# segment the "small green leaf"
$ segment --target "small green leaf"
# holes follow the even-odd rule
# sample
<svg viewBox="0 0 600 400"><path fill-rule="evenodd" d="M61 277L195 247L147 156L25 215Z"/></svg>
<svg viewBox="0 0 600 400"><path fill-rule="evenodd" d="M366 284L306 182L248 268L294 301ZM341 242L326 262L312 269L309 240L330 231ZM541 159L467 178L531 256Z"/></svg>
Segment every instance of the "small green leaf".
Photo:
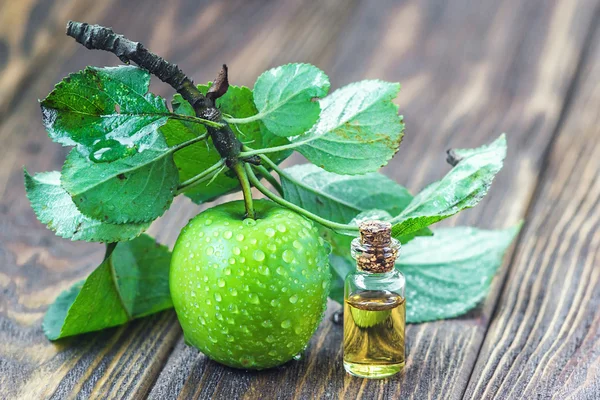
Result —
<svg viewBox="0 0 600 400"><path fill-rule="evenodd" d="M397 238L414 232L453 215L464 209L474 207L486 194L495 176L501 170L506 153L506 139L504 134L491 144L474 149L464 149L455 150L454 153L460 155L460 160L452 170L441 180L430 185L414 197L410 204L396 217L391 221L393 224L392 235Z"/></svg>
<svg viewBox="0 0 600 400"><path fill-rule="evenodd" d="M320 101L322 110L318 121L310 131L293 139L292 143L298 151L313 163L330 172L353 175L376 171L390 160L397 151L403 136L404 125L402 117L398 115L398 107L391 101L398 95L400 84L372 80L354 83L338 90Z"/></svg>
<svg viewBox="0 0 600 400"><path fill-rule="evenodd" d="M520 225L506 230L483 230L467 227L447 228L436 230L433 237L419 237L402 247L396 268L404 274L406 279L407 322L416 323L456 317L465 313L477 306L487 295L493 277L501 263L506 250L520 229ZM349 249L347 256L330 256L333 278L332 287L340 288L347 274L357 268L349 256ZM333 300L343 303L343 291L339 289L329 294Z"/></svg>
<svg viewBox="0 0 600 400"><path fill-rule="evenodd" d="M150 223L136 224L111 224L92 219L82 214L75 205L71 197L60 185L60 172L56 171L39 173L33 177L25 171L25 183L27 194L33 209L40 222L44 223L59 236L73 240L81 240L93 242L109 242L128 241L138 236L149 227Z"/></svg>
<svg viewBox="0 0 600 400"><path fill-rule="evenodd" d="M370 173L362 175L340 175L323 170L311 164L303 164L284 169L289 178L284 175L281 179L285 198L295 204L322 217L338 223L347 223L363 211L374 209L382 209L393 215L400 213L411 201L413 197L408 190L394 181L379 173Z"/></svg>
<svg viewBox="0 0 600 400"><path fill-rule="evenodd" d="M169 207L174 196L179 180L176 166L173 160L172 151L165 145L161 147L155 145L152 149L109 163L97 163L91 162L77 151L71 151L67 157L62 172L62 186L71 196L78 209L87 216L97 220L115 224L149 222L161 216Z"/></svg>
<svg viewBox="0 0 600 400"><path fill-rule="evenodd" d="M249 117L256 114L257 110L253 103L253 93L248 87L240 86L230 85L226 93L216 100L216 105L221 112L239 118ZM281 146L289 144L288 139L274 135L266 128L262 122L258 121L256 122L232 126L233 131L237 134L240 140L245 144L257 149ZM291 155L292 150L271 153L271 158L274 162L279 163ZM204 94L206 94L212 83L205 85L198 85L199 90Z"/></svg>
<svg viewBox="0 0 600 400"><path fill-rule="evenodd" d="M105 259L85 281L80 282L61 294L49 308L44 318L43 329L48 339L52 340L120 325L133 319L152 314L172 307L168 283L169 270L171 254L165 246L158 245L150 236L143 235L131 241L108 245Z"/></svg>
<svg viewBox="0 0 600 400"><path fill-rule="evenodd" d="M201 141L176 152L174 158L182 182L195 176L218 162L221 157L210 140L206 143ZM238 178L222 173L211 182L200 184L185 191L185 195L197 203L211 201L222 195L235 191L240 189ZM218 99L216 104L222 112L237 117L245 117L253 115L257 112L252 100L252 93L248 88L231 85L225 95ZM273 147L289 143L287 139L275 136L266 130L259 121L232 127L242 142L257 148ZM191 139L204 133L206 129L201 125L188 123L184 121L171 120L160 129L170 147ZM194 109L179 95L174 95L173 106L176 113L187 115L194 115ZM290 155L291 151L274 153L273 160L278 163ZM206 93L210 85L199 85L200 92Z"/></svg>
<svg viewBox="0 0 600 400"><path fill-rule="evenodd" d="M44 124L51 138L56 142L69 146L77 145L78 150L83 154L98 162L112 161L151 148L160 137L157 129L166 122L169 115L169 111L163 99L148 92L150 76L147 71L131 66L101 68L89 67L64 79L41 103Z"/></svg>
<svg viewBox="0 0 600 400"><path fill-rule="evenodd" d="M254 102L259 114L253 119L260 119L269 131L278 136L288 137L302 134L311 128L319 118L320 106L314 99L326 96L330 87L329 80L325 73L316 67L309 64L287 64L264 72L256 81L253 92Z"/></svg>

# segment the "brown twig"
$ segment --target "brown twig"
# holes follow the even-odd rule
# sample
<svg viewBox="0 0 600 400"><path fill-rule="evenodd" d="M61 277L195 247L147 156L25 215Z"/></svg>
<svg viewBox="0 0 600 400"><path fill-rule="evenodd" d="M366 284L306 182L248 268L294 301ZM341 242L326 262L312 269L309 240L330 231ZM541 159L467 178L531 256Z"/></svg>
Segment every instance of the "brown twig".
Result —
<svg viewBox="0 0 600 400"><path fill-rule="evenodd" d="M174 88L186 100L192 105L197 112L214 105L197 89L192 82L179 68L176 64L171 64L159 56L147 50L141 43L132 41L119 34L115 33L111 28L72 21L67 24L67 35L74 38L77 42L89 49L103 50L114 53L119 59L125 63L132 61Z"/></svg>
<svg viewBox="0 0 600 400"><path fill-rule="evenodd" d="M235 171L242 186L248 215L254 216L251 194L246 173L244 168L239 157L243 145L233 132L227 122L222 119L222 114L215 106L215 100L225 94L229 88L227 67L225 64L205 97L177 65L168 62L159 56L147 50L141 43L132 41L106 27L84 23L69 21L67 25L67 35L74 38L77 42L89 49L103 50L111 52L126 64L132 61L174 88L182 97L192 105L197 117L220 123L220 128L206 126L215 147L229 168ZM251 158L247 161L256 161Z"/></svg>
<svg viewBox="0 0 600 400"><path fill-rule="evenodd" d="M228 165L231 166L238 162L238 156L241 150L242 144L226 122L222 120L221 112L214 105L214 100L223 95L228 89L227 67L224 65L207 96L203 95L177 65L168 62L161 57L147 50L141 43L132 41L123 36L114 32L111 28L79 22L69 21L67 25L67 35L74 38L77 42L90 49L102 50L111 52L125 63L132 61L174 88L181 96L193 106L197 117L221 123L222 128L206 127L220 155L226 160Z"/></svg>

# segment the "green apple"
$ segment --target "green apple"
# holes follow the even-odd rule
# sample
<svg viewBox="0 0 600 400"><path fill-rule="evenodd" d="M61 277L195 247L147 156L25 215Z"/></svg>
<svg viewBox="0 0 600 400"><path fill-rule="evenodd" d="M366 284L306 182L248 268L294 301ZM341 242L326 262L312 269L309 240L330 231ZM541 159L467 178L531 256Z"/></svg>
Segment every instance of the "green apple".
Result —
<svg viewBox="0 0 600 400"><path fill-rule="evenodd" d="M173 250L170 274L170 287L173 303L187 343L193 345L214 360L232 367L252 369L262 369L276 366L286 362L303 350L321 321L326 305L330 284L330 275L328 263L329 244L323 241L315 224L300 215L266 200L254 200L256 219L244 218L245 210L243 202L235 201L206 210L192 219L182 231Z"/></svg>

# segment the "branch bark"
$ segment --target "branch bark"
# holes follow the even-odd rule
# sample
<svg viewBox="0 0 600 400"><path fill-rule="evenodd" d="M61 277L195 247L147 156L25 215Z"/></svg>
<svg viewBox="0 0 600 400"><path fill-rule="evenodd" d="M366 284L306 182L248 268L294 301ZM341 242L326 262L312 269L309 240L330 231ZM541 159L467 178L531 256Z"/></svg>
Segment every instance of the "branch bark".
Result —
<svg viewBox="0 0 600 400"><path fill-rule="evenodd" d="M225 64L205 97L176 64L171 64L159 56L149 51L140 42L134 42L106 27L84 23L69 21L67 25L67 35L74 38L78 42L87 48L108 51L114 54L125 63L132 61L174 88L183 98L191 104L197 117L220 123L221 128L206 126L215 147L228 167L236 173L242 187L248 217L254 218L254 213L251 192L247 174L242 161L239 156L243 146L226 121L223 120L221 112L215 107L215 100L225 94L229 88L227 67ZM261 160L250 157L248 162L256 162Z"/></svg>
<svg viewBox="0 0 600 400"><path fill-rule="evenodd" d="M74 38L77 42L89 49L104 50L114 54L125 63L132 61L174 88L181 96L193 106L197 117L221 123L221 128L206 126L214 144L222 158L226 160L228 166L232 166L239 162L238 157L241 151L242 145L229 126L222 118L221 112L215 107L214 101L225 93L229 87L226 64L224 65L207 96L203 95L177 65L168 62L161 57L147 50L141 43L132 41L106 27L73 21L69 21L67 25L67 35Z"/></svg>
<svg viewBox="0 0 600 400"><path fill-rule="evenodd" d="M174 88L180 94L193 106L197 113L209 107L213 106L212 102L203 95L177 65L168 62L161 57L147 50L141 43L132 41L106 27L84 23L69 21L67 25L67 35L74 38L77 42L89 49L94 49L112 52L124 63L134 62Z"/></svg>

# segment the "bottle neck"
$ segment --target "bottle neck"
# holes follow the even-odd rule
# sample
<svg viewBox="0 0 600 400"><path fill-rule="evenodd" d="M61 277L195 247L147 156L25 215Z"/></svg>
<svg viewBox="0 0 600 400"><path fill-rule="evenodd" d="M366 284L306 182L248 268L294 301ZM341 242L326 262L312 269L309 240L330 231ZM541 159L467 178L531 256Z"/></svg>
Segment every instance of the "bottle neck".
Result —
<svg viewBox="0 0 600 400"><path fill-rule="evenodd" d="M356 238L352 241L351 248L351 253L353 257L357 262L357 269L362 272L369 273L386 273L392 271L399 254L399 251L401 246L399 241L392 238L384 243L372 243L366 242L360 238Z"/></svg>

